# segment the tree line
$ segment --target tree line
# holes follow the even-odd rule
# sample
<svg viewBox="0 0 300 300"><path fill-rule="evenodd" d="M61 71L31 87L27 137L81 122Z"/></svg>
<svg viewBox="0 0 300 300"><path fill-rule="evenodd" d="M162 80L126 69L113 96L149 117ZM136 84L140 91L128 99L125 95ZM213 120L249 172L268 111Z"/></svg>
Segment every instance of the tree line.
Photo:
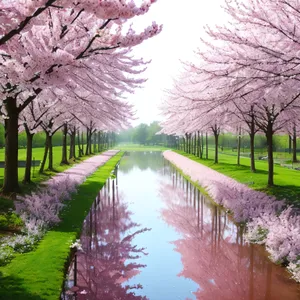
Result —
<svg viewBox="0 0 300 300"><path fill-rule="evenodd" d="M168 146L172 146L172 138L165 134L158 134L162 128L157 121L153 121L150 125L143 123L136 126L120 132L117 136L117 143L137 143L143 145L151 145Z"/></svg>
<svg viewBox="0 0 300 300"><path fill-rule="evenodd" d="M132 106L124 100L146 81L142 75L149 62L134 56L132 52L133 47L160 33L163 27L154 22L137 34L129 24L135 17L147 14L154 1L146 0L138 3L111 0L105 1L92 0L74 1L57 0L27 1L0 1L0 71L0 116L4 123L5 137L5 164L3 193L20 192L18 180L18 149L24 135L18 136L22 132L26 135L27 152L26 167L29 173L25 180L30 182L30 170L32 158L32 148L40 137L38 132L43 132L46 142L43 162L49 157L49 169L52 168L53 155L52 148L56 140L56 133L62 131L62 163L67 163L66 146L69 135L70 150L73 157L76 142L81 152L90 153L93 138L106 144L109 132L117 131L128 127L134 115ZM87 144L86 148L82 150L82 144Z"/></svg>
<svg viewBox="0 0 300 300"><path fill-rule="evenodd" d="M161 124L164 133L180 136L185 144L189 144L196 139L198 144L206 139L206 133L213 135L215 142L215 163L218 163L218 152L221 133L235 132L238 137L239 146L244 131L250 138L250 155L251 163L250 170L256 173L255 158L255 138L259 133L265 136L267 145L268 175L268 186L274 186L274 134L286 134L290 136L293 151L293 161L297 161L296 153L299 128L300 103L299 80L299 45L300 35L298 29L300 14L300 5L298 1L246 0L236 0L234 1L224 1L224 13L227 21L214 27L206 27L195 56L192 60L183 62L183 71L174 81L173 87L166 94L166 99L162 106L162 111L165 117Z"/></svg>

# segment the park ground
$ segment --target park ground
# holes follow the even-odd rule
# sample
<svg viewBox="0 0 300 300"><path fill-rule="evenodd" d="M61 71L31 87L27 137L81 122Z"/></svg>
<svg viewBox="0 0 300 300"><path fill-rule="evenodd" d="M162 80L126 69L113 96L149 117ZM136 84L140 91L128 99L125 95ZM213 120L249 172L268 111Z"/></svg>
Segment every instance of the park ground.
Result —
<svg viewBox="0 0 300 300"><path fill-rule="evenodd" d="M66 268L71 252L70 245L79 237L83 221L99 191L105 183L112 171L120 160L124 152L119 152L93 174L79 187L78 192L74 195L61 215L61 223L57 226L48 231L35 250L24 254L17 254L15 258L8 264L0 268L0 299L21 299L25 300L52 299L59 299Z"/></svg>
<svg viewBox="0 0 300 300"><path fill-rule="evenodd" d="M0 299L41 299L38 295L43 295L44 299L54 299L59 293L65 272L64 267L67 263L70 252L69 243L79 236L82 222L96 195L125 151L166 151L168 147L154 146L144 146L136 144L123 144L116 147L122 151L92 175L88 179L79 189L78 194L74 196L68 215L57 228L48 232L35 251L28 253L25 260L23 255L19 255L8 265L0 268ZM265 160L256 160L257 173L250 173L250 158L241 156L241 166L236 165L237 158L234 153L227 152L219 154L219 163L214 165L214 151L210 147L208 159L200 159L193 155L178 150L174 151L211 168L253 188L274 195L279 199L286 199L287 203L300 206L300 171L287 168L275 164L275 186L267 189L267 174L268 166ZM11 224L6 224L1 217L7 213L8 209L13 207L13 200L5 198L0 198L0 234L10 229L17 230L19 220L14 217ZM35 169L34 185L22 187L26 193L37 185L56 173L47 171L41 175ZM61 147L54 147L54 167L58 173L71 166L60 166ZM34 148L33 157L37 160L41 160L43 153L43 148ZM25 149L19 149L19 160L25 159ZM22 180L24 168L19 169L19 179ZM0 183L3 179L4 169L0 169ZM0 149L0 160L4 159L4 152ZM83 195L89 200L85 202L80 201ZM40 265L46 266L40 269ZM84 156L81 160L88 158ZM288 156L283 157L288 160ZM48 265L53 267L46 267Z"/></svg>

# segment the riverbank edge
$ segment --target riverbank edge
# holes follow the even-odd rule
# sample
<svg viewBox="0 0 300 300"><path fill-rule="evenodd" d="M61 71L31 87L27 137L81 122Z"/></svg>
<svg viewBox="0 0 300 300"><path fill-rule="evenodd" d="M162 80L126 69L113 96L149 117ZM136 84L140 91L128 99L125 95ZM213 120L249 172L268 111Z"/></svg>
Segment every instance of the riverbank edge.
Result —
<svg viewBox="0 0 300 300"><path fill-rule="evenodd" d="M35 173L32 169L31 184L23 184L23 183L19 176L19 184L21 188L21 193L18 195L25 196L31 193L36 191L45 184L45 183L56 175L62 173L83 162L89 159L94 156L100 155L110 149L108 149L100 152L94 153L88 155L84 155L80 157L78 157L74 160L70 159L68 164L60 164L61 159L60 157L58 161L55 155L54 158L54 169L57 171L52 171L47 169L42 173L36 170ZM14 197L9 197L8 195L4 195L0 193L0 215L5 216L12 210L14 210L14 200L13 202ZM14 233L18 227L19 224L10 224L11 229L6 227L4 228L0 228L2 231L2 238L4 235L4 233L10 234L11 232ZM19 175L24 168L19 167L18 170ZM62 148L62 146L56 146L52 148ZM38 148L33 148L33 152L35 149L40 149ZM34 157L34 151L32 156Z"/></svg>
<svg viewBox="0 0 300 300"><path fill-rule="evenodd" d="M78 186L77 193L73 196L67 211L63 216L60 224L56 227L47 232L39 244L36 250L23 255L17 255L11 263L4 267L0 267L0 299L25 299L23 300L59 299L61 291L63 286L67 268L70 258L71 250L70 246L80 235L82 224L99 191L103 186L122 157L124 152L120 151L97 169L94 173L87 177L84 183ZM87 201L82 201L83 196Z"/></svg>
<svg viewBox="0 0 300 300"><path fill-rule="evenodd" d="M191 177L192 175L185 172L177 165L176 166L175 162L170 159L166 157L165 153L170 152L172 152L204 167L212 170L235 181L240 184L238 181L232 178L208 167L208 166L201 164L201 162L191 160L190 158L176 151L168 150L170 151L164 151L163 154L164 158L170 162L184 177L185 179L189 181L193 184L198 188L199 188L202 193L204 191L204 195L208 196L209 200L216 205L226 210L228 207L213 200L213 198L208 190L207 191L208 187L202 187L198 181L194 181ZM294 270L289 266L284 264L281 262L282 267L286 268L286 269L291 275L291 279L294 280L299 283L299 265L295 265L295 263L294 262L290 262L289 261L290 265L294 265ZM250 243L255 244L259 244L263 246L264 246L265 250L271 255L267 248L266 244L265 243L258 240L252 240L248 238L247 241ZM244 222L241 224L247 228L248 226L251 222L251 220ZM239 224L239 222L236 222L235 219L234 214L231 214L232 218L235 223ZM274 262L269 255L269 258L272 262L276 264L281 264L277 262ZM252 188L248 186L247 186L250 190ZM251 226L253 226L252 223Z"/></svg>

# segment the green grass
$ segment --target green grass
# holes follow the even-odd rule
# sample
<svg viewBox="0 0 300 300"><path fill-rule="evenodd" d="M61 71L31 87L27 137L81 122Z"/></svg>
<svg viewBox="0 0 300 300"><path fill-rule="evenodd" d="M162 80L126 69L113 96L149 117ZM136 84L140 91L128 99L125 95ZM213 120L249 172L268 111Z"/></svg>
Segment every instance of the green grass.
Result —
<svg viewBox="0 0 300 300"><path fill-rule="evenodd" d="M69 203L69 205L62 215L62 221L59 226L49 231L42 240L35 251L16 256L11 263L4 267L0 267L0 299L20 299L24 300L59 299L61 289L65 274L65 267L68 262L70 253L70 245L80 234L82 223L99 191L122 156L122 151L101 167L84 182L79 188L78 192Z"/></svg>
<svg viewBox="0 0 300 300"><path fill-rule="evenodd" d="M283 152L278 152L274 151L273 154L273 155L275 162L289 162L289 160L291 164L292 154L293 153ZM256 149L255 152L255 159L259 159L259 157L266 156L267 156L267 149ZM237 156L237 150L232 151L232 148L224 147L223 148L222 152L220 149L220 153L227 154L233 156ZM241 156L248 157L250 157L250 149L248 148L241 148ZM215 151L211 148L210 150L211 150ZM300 158L299 154L297 154L299 157Z"/></svg>
<svg viewBox="0 0 300 300"><path fill-rule="evenodd" d="M25 168L19 168L18 171L19 179L19 183L21 188L22 194L26 194L35 189L38 184L45 181L58 172L62 172L72 166L72 161L70 165L65 165L61 166L60 164L62 155L62 146L53 147L53 164L55 172L47 170L45 170L43 174L39 174L39 167L32 168L31 175L32 173L32 184L27 185L21 184L24 177ZM0 212L7 212L11 208L13 208L13 202L11 198L6 196L7 197L0 197ZM42 160L44 152L44 148L33 148L33 158L36 160ZM26 160L26 149L19 149L18 156L19 154L19 160ZM4 177L4 169L0 167L0 185L4 184L3 183ZM4 161L5 156L4 149L0 149L0 161ZM76 163L88 158L90 156L85 156L77 159ZM47 169L48 165L48 159L44 168Z"/></svg>
<svg viewBox="0 0 300 300"><path fill-rule="evenodd" d="M129 143L127 144L123 143L118 145L114 148L124 151L161 151L168 150L169 148L162 146L150 146L146 145L134 144Z"/></svg>
<svg viewBox="0 0 300 300"><path fill-rule="evenodd" d="M58 147L53 147L53 151L54 167L57 171L61 171L64 170L64 166L60 166L60 163L62 155L62 147L60 146L56 146ZM33 159L42 161L43 156L44 152L44 148L33 148ZM21 160L26 160L26 149L19 149L18 152L18 159ZM35 182L41 182L40 177L41 177L38 173L39 167L35 167L34 177L31 179ZM25 172L25 168L19 168L19 180L22 181ZM0 149L0 161L4 161L5 157L4 149ZM0 169L0 183L4 182L3 181L4 175L4 168ZM46 167L47 169L48 164L48 160L47 159Z"/></svg>
<svg viewBox="0 0 300 300"><path fill-rule="evenodd" d="M250 159L248 158L241 157L241 166L236 165L237 157L224 154L219 154L219 163L215 165L213 159L214 155L214 151L209 151L209 159L200 159L191 154L186 154L185 152L176 150L176 152L185 156L193 160L209 167L242 183L243 183L256 190L262 191L275 196L279 199L286 199L288 204L292 204L300 206L300 171L293 170L276 165L274 167L274 180L275 186L271 188L267 188L268 165L266 161L256 160L256 166L257 172L253 174L250 170Z"/></svg>

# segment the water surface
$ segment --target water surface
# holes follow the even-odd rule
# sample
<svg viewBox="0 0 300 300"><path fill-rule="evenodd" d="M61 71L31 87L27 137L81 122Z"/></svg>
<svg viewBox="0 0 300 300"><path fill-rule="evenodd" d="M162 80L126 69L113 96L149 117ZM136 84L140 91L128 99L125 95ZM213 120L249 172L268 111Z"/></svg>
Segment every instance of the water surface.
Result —
<svg viewBox="0 0 300 300"><path fill-rule="evenodd" d="M299 285L290 280L287 271L269 261L263 247L245 244L243 237L243 228L236 226L225 212L214 205L196 188L182 177L158 152L150 153L135 152L124 157L117 172L117 178L109 181L99 194L84 224L81 240L83 251L77 251L76 264L70 265L68 287L74 287L65 294L65 299L136 299L167 300L184 299L242 299L287 300L300 299Z"/></svg>

